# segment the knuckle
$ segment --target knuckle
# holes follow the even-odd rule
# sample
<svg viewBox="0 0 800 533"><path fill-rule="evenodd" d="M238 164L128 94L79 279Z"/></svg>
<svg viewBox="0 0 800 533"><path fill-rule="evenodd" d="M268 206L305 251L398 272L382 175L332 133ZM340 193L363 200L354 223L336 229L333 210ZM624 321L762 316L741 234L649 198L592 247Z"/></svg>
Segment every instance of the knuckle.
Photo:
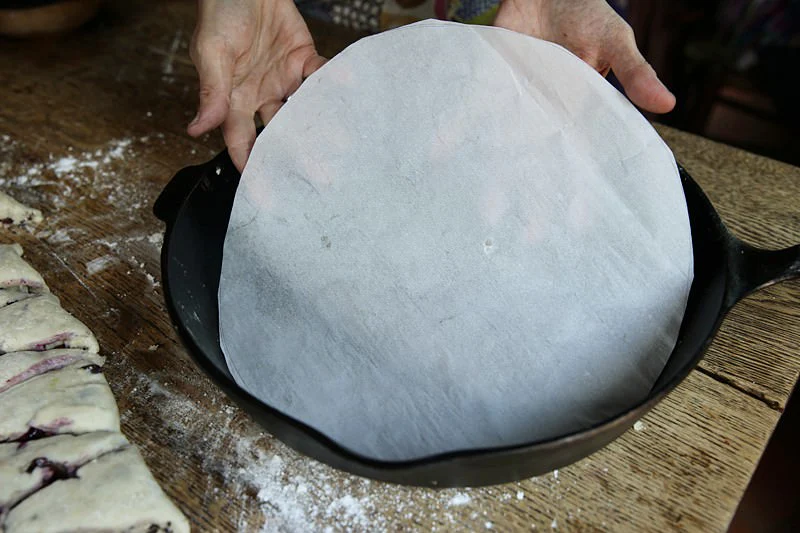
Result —
<svg viewBox="0 0 800 533"><path fill-rule="evenodd" d="M198 93L201 101L207 101L217 99L220 93L220 88L213 84L204 82L201 82Z"/></svg>
<svg viewBox="0 0 800 533"><path fill-rule="evenodd" d="M620 38L624 39L628 43L635 43L635 37L634 32L631 26L623 21L619 25L617 29L618 34Z"/></svg>
<svg viewBox="0 0 800 533"><path fill-rule="evenodd" d="M212 57L222 55L225 51L226 47L224 39L214 36L209 36L202 33L198 33L193 37L189 52L191 58L195 63L198 61L208 57Z"/></svg>

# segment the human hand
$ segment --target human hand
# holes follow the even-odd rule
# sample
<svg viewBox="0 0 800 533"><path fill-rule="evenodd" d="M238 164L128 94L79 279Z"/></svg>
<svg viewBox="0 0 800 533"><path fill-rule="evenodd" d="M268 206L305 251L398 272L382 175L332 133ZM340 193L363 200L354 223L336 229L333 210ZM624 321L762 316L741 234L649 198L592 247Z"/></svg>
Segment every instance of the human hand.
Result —
<svg viewBox="0 0 800 533"><path fill-rule="evenodd" d="M604 0L502 0L494 25L560 44L583 60L604 76L612 70L632 102L645 110L656 113L667 113L675 107L675 97L661 82L653 69L646 61L637 48L632 29Z"/></svg>
<svg viewBox="0 0 800 533"><path fill-rule="evenodd" d="M325 59L317 54L310 32L292 0L199 0L198 20L190 52L198 71L200 88L198 113L186 130L195 138L220 126L233 163L241 171L244 167L256 138L255 117L256 112L265 124L271 119L288 96L296 90L304 79L324 64Z"/></svg>

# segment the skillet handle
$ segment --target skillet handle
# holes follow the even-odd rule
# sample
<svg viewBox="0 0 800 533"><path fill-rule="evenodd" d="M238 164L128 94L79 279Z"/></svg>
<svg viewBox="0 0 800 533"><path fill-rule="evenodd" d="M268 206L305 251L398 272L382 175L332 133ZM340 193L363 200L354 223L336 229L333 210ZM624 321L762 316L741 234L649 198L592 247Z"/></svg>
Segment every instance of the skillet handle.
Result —
<svg viewBox="0 0 800 533"><path fill-rule="evenodd" d="M239 174L229 157L227 150L224 150L211 160L201 165L186 167L177 172L164 188L155 202L153 208L155 216L169 225L173 224L180 208L197 185L206 178L213 179L219 179L223 177L238 178Z"/></svg>
<svg viewBox="0 0 800 533"><path fill-rule="evenodd" d="M754 247L732 237L728 248L729 268L725 297L725 305L728 310L740 300L755 291L779 282L800 277L800 245L778 250L767 250Z"/></svg>
<svg viewBox="0 0 800 533"><path fill-rule="evenodd" d="M169 225L173 223L179 209L189 194L203 177L202 173L198 171L198 167L186 167L177 172L160 193L153 206L153 211L156 217Z"/></svg>

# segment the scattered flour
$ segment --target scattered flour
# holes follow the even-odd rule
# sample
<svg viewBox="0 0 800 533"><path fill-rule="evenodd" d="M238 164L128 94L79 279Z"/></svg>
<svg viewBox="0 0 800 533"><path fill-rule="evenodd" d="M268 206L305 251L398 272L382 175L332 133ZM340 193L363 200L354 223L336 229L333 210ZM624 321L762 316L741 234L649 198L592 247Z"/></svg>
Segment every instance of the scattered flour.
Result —
<svg viewBox="0 0 800 533"><path fill-rule="evenodd" d="M471 498L468 494L464 493L456 493L447 503L448 506L460 506L469 504L471 502Z"/></svg>
<svg viewBox="0 0 800 533"><path fill-rule="evenodd" d="M236 526L239 531L259 531L263 533L294 531L388 531L396 529L400 520L410 521L416 527L449 531L468 531L497 524L485 510L474 512L480 504L470 493L479 494L481 499L494 498L501 505L513 505L507 489L428 489L398 486L343 474L321 463L300 455L265 433L244 433L235 422L238 410L229 405L218 406L212 416L187 398L174 393L151 377L141 375L136 378L134 393L158 398L146 403L157 407L161 419L176 441L170 446L196 455L203 463L203 469L211 475L221 475L228 490L234 494L234 515L239 517ZM249 510L255 496L262 522L253 524ZM220 462L215 458L220 450L225 450L226 462ZM536 478L531 482L544 484L544 478ZM516 493L518 501L523 493L519 489ZM502 514L502 506L494 505ZM472 512L468 521L465 512Z"/></svg>
<svg viewBox="0 0 800 533"><path fill-rule="evenodd" d="M156 288L160 286L160 282L157 281L153 275L149 273L145 273L145 276L149 283L153 288Z"/></svg>
<svg viewBox="0 0 800 533"><path fill-rule="evenodd" d="M645 425L642 421L636 421L633 427L635 431L642 431L644 430L646 426Z"/></svg>
<svg viewBox="0 0 800 533"><path fill-rule="evenodd" d="M67 156L58 160L51 165L52 170L59 176L66 173L72 172L78 167L79 161L75 158L71 156ZM29 169L29 175L32 169Z"/></svg>
<svg viewBox="0 0 800 533"><path fill-rule="evenodd" d="M103 155L102 151L99 155L102 155L102 161L105 165L113 161L111 160L124 158L127 150L130 146L132 142L131 138L114 141L110 144L110 149Z"/></svg>
<svg viewBox="0 0 800 533"><path fill-rule="evenodd" d="M135 181L122 179L120 172L122 165L131 153L133 140L126 138L113 140L97 150L80 152L70 148L67 155L60 157L51 156L48 161L24 165L24 169L16 168L17 176L11 174L11 164L0 165L0 186L32 189L36 189L36 198L50 205L50 211L57 211L70 203L82 200L84 196L75 197L76 190L89 191L88 195L93 198L105 196L110 202L117 202L116 207L125 212L131 212L134 204L142 198L142 190ZM16 151L16 144L11 143L0 149L0 154Z"/></svg>
<svg viewBox="0 0 800 533"><path fill-rule="evenodd" d="M69 235L69 231L63 228L60 228L45 238L49 244L62 244L74 241Z"/></svg>
<svg viewBox="0 0 800 533"><path fill-rule="evenodd" d="M118 260L113 256L109 255L105 255L89 261L86 265L87 274L91 276L100 272L104 270L109 266L116 262Z"/></svg>
<svg viewBox="0 0 800 533"><path fill-rule="evenodd" d="M147 257L148 269L140 259L135 265L143 276L143 290L148 291L160 286L153 271L147 271L157 265L157 255L153 251L153 246L160 247L162 238L159 232L152 232L159 226L148 210L161 190L161 184L148 178L150 169L135 163L150 137L114 139L95 149L85 150L70 147L46 159L31 163L20 144L6 135L0 145L0 189L9 189L30 205L43 205L45 213L46 225L36 236L54 247L67 265L84 263L87 275L91 276L132 255ZM89 242L79 237L89 233L81 224L75 224L82 216L99 228L108 228L102 238ZM142 222L150 222L153 227L142 227ZM80 259L73 262L72 254L79 254Z"/></svg>

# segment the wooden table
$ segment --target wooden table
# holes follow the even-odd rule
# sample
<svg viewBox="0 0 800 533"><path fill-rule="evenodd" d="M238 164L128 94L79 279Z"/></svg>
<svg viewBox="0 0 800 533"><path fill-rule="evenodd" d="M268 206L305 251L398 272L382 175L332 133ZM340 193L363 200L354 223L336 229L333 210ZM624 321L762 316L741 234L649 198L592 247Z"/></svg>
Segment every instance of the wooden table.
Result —
<svg viewBox="0 0 800 533"><path fill-rule="evenodd" d="M183 166L204 161L223 147L217 134L193 141L182 130L194 112L196 79L186 51L195 18L193 1L153 1L108 7L97 20L76 34L39 41L0 41L0 187L44 212L46 219L34 234L0 234L0 241L18 240L65 306L94 330L108 359L107 375L119 404L125 433L139 446L159 481L200 531L254 531L267 524L268 530L354 529L547 530L720 531L726 527L782 411L800 370L800 282L789 282L758 293L735 307L699 369L637 426L601 452L557 472L518 483L473 490L428 490L394 486L348 476L293 452L264 432L220 393L190 360L169 323L159 282L160 222L150 213L154 199L172 175ZM737 234L758 246L777 247L800 243L800 170L674 130L658 129ZM314 26L322 54L333 54L353 36Z"/></svg>

